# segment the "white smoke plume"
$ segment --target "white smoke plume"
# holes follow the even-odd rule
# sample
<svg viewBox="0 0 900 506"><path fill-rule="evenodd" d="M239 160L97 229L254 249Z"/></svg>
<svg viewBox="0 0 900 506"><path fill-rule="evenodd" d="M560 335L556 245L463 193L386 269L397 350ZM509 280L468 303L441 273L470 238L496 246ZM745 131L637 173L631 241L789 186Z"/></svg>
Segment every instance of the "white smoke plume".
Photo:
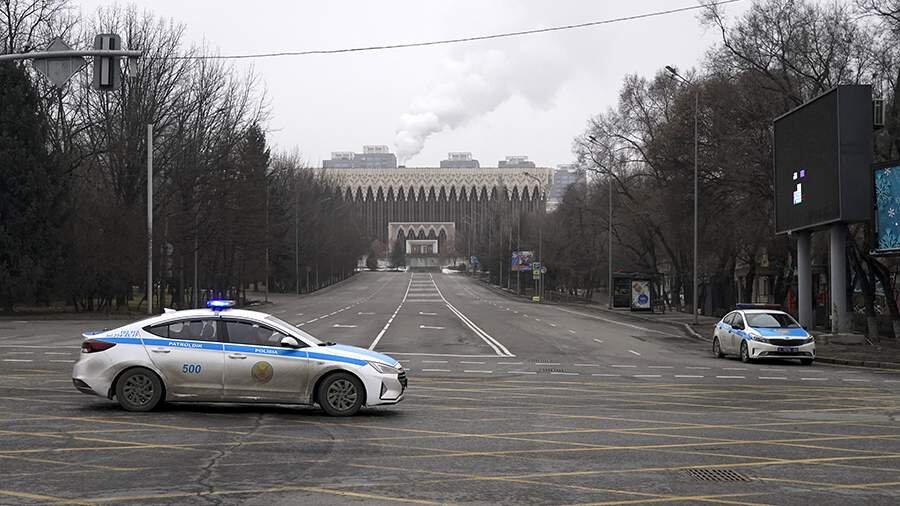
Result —
<svg viewBox="0 0 900 506"><path fill-rule="evenodd" d="M405 162L421 152L430 136L444 130L457 128L495 109L515 95L520 95L535 107L545 107L550 104L558 88L568 77L573 67L562 50L533 38L527 41L517 40L503 45L503 49L472 50L458 58L448 59L444 61L444 74L432 90L414 99L408 112L401 115L400 124L395 137L396 152L399 160Z"/></svg>

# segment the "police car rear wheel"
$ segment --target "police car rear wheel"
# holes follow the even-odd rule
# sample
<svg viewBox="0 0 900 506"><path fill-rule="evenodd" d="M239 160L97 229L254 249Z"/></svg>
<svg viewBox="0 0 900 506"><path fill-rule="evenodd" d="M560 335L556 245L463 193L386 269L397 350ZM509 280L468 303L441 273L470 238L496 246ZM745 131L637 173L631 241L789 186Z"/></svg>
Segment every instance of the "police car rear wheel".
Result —
<svg viewBox="0 0 900 506"><path fill-rule="evenodd" d="M128 411L149 411L156 407L162 399L162 384L158 377L151 371L141 368L136 368L127 371L120 377L116 385L116 397L120 405Z"/></svg>
<svg viewBox="0 0 900 506"><path fill-rule="evenodd" d="M722 358L725 356L723 352L722 354L720 343L717 337L714 337L713 346L713 352L715 357L718 358Z"/></svg>
<svg viewBox="0 0 900 506"><path fill-rule="evenodd" d="M350 416L358 412L363 402L364 391L361 382L355 377L348 373L337 373L326 378L319 386L318 399L321 406L326 413L332 416Z"/></svg>
<svg viewBox="0 0 900 506"><path fill-rule="evenodd" d="M750 356L748 347L746 342L742 342L741 347L740 353L741 361L745 363L749 363L752 362L752 358Z"/></svg>

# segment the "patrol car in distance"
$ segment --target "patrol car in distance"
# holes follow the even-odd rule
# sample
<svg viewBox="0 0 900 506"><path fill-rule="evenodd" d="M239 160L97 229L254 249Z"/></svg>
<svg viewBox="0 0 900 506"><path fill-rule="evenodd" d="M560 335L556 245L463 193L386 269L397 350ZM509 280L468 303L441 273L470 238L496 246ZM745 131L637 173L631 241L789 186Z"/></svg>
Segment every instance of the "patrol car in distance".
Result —
<svg viewBox="0 0 900 506"><path fill-rule="evenodd" d="M738 355L743 362L747 363L757 359L799 359L802 364L807 365L811 364L815 358L815 342L813 337L787 313L765 306L739 305L738 309L727 314L716 324L713 340L713 354L720 359L727 354Z"/></svg>
<svg viewBox="0 0 900 506"><path fill-rule="evenodd" d="M80 357L73 367L73 384L79 391L117 400L124 409L131 411L149 411L164 401L317 404L330 416L354 415L361 407L394 404L402 400L407 383L406 372L396 360L386 355L360 348L321 341L272 315L254 311L233 309L233 301L210 301L208 309L172 311L115 329L85 333Z"/></svg>

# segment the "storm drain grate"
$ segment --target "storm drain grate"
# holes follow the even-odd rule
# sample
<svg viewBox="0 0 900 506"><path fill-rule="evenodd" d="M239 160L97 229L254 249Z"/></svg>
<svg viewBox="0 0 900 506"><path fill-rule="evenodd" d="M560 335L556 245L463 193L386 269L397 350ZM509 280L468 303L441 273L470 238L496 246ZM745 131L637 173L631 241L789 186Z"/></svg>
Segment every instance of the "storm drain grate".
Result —
<svg viewBox="0 0 900 506"><path fill-rule="evenodd" d="M703 481L717 481L740 482L746 482L753 481L751 477L736 471L729 469L723 469L715 468L711 469L703 468L693 468L685 470L689 475L695 479Z"/></svg>

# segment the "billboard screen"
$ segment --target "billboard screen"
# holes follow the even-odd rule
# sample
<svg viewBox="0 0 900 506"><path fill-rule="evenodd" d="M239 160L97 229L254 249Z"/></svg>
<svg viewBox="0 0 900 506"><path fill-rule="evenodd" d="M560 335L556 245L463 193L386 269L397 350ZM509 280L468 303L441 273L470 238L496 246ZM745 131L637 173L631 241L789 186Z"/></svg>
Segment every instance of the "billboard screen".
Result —
<svg viewBox="0 0 900 506"><path fill-rule="evenodd" d="M516 272L524 272L531 271L534 254L532 251L513 251L511 262L511 271Z"/></svg>
<svg viewBox="0 0 900 506"><path fill-rule="evenodd" d="M869 192L871 172L872 148L871 88L867 86L840 86L774 120L774 175L776 234L823 226L831 223L861 221L868 219Z"/></svg>
<svg viewBox="0 0 900 506"><path fill-rule="evenodd" d="M900 161L887 166L879 167L874 170L875 194L875 208L874 212L875 226L875 251L882 252L900 251Z"/></svg>

